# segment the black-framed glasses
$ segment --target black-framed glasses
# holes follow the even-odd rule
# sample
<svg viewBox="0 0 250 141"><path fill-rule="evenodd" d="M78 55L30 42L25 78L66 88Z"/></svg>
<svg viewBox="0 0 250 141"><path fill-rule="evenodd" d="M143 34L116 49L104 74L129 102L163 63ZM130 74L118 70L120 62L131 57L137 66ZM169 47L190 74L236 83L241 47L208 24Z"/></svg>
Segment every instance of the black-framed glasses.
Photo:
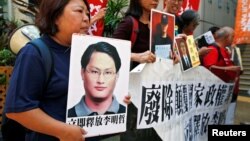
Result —
<svg viewBox="0 0 250 141"><path fill-rule="evenodd" d="M110 69L102 71L98 69L94 68L88 68L90 69L86 69L86 71L90 76L91 78L96 79L100 77L102 74L104 78L106 80L108 80L114 78L114 77L116 74L116 72L115 71Z"/></svg>

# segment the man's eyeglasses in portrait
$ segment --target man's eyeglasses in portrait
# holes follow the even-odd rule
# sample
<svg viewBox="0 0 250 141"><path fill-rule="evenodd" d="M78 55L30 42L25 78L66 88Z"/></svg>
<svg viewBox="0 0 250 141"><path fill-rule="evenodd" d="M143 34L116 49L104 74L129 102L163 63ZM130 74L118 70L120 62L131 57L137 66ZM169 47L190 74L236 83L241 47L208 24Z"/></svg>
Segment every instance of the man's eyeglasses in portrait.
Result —
<svg viewBox="0 0 250 141"><path fill-rule="evenodd" d="M95 68L88 68L90 69L86 69L86 71L90 76L91 78L96 79L100 77L102 74L105 80L109 80L113 78L114 78L114 77L116 74L116 72L112 70L108 70L110 69L102 71Z"/></svg>

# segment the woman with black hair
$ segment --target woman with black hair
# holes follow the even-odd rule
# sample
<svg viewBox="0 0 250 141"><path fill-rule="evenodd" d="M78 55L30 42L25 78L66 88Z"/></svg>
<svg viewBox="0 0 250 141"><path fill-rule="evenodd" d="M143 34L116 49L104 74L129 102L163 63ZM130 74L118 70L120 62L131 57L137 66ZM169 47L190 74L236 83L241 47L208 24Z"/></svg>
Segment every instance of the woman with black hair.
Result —
<svg viewBox="0 0 250 141"><path fill-rule="evenodd" d="M179 16L178 20L177 25L178 23L178 32L179 34L192 35L197 26L199 25L200 17L198 13L195 11L190 9L185 11ZM210 49L205 46L203 46L199 48L198 52L200 57L202 57L202 56L207 54L212 49Z"/></svg>
<svg viewBox="0 0 250 141"><path fill-rule="evenodd" d="M47 63L33 44L27 44L22 48L18 54L12 75L8 91L6 96L6 100L4 112L7 116L9 118L16 121L28 129L26 133L21 135L18 141L24 141L23 137L25 136L25 141L84 141L86 132L81 127L73 125L66 124L66 111L68 86L71 38L73 33L79 33L83 34L86 33L89 27L89 8L86 0L49 0L51 1L43 0L40 2L39 12L36 20L36 24L40 31L41 35L41 39L48 47L53 58L53 66L51 69L50 79L46 82L46 72L45 63Z"/></svg>
<svg viewBox="0 0 250 141"><path fill-rule="evenodd" d="M178 25L179 29L178 27L178 34L183 33L187 35L192 35L193 33L193 32L199 24L200 17L198 13L195 11L190 9L185 11L180 15L181 16L177 19L179 20Z"/></svg>
<svg viewBox="0 0 250 141"><path fill-rule="evenodd" d="M150 63L155 62L156 58L154 54L149 50L150 21L150 17L151 9L156 9L158 5L159 1L160 0L130 0L130 4L125 16L125 17L118 26L116 30L114 31L113 36L115 38L127 40L131 40L132 42L131 57L132 64L131 65L131 69L132 69L141 63ZM121 141L160 141L161 139L160 138L154 130L153 128L147 129L139 129L141 130L136 129L136 125L137 111L136 107L132 104L128 105L128 111L127 130L126 132L121 134ZM135 41L132 41L131 39L132 32L136 32L136 36L137 36ZM138 31L134 31L133 28L134 24L138 24ZM134 19L136 23L133 22Z"/></svg>

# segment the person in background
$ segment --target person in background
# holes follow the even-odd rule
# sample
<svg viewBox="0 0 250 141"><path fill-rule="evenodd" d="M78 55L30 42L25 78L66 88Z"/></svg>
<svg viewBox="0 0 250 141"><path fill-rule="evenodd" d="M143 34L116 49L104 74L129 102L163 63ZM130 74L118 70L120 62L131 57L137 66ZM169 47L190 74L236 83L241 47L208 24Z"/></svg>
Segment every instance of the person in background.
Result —
<svg viewBox="0 0 250 141"><path fill-rule="evenodd" d="M213 72L219 77L226 82L231 82L229 81L233 78L231 77L227 77L230 76L230 73L226 73L223 71L228 71L239 72L239 67L234 65L230 58L230 57L226 49L226 46L230 46L232 43L234 32L232 28L228 27L224 27L220 29L215 33L215 44L208 46L208 48L212 48L212 50L203 58L204 64L205 67L209 69ZM214 72L213 69L216 69ZM217 51L217 47L219 48Z"/></svg>
<svg viewBox="0 0 250 141"><path fill-rule="evenodd" d="M193 32L199 24L199 19L200 17L197 12L196 12L192 10L187 10L183 12L180 16L178 16L178 12L179 12L182 6L184 0L164 0L165 5L164 11L175 15L176 19L176 24L175 28L176 32L176 36L180 36L184 38L185 38L185 35L192 35L193 33ZM199 55L202 56L210 51L211 50L206 47L203 47L199 49ZM174 62L178 62L178 60Z"/></svg>
<svg viewBox="0 0 250 141"><path fill-rule="evenodd" d="M186 35L192 35L193 33L193 32L199 24L199 17L198 13L192 10L187 10L183 12L181 16L177 15L180 10L182 6L184 0L164 0L164 4L166 5L163 11L170 13L175 15L175 29L176 35L185 39L186 37ZM198 50L199 56L201 57L206 54L209 53L210 49L204 46ZM174 64L178 63L180 58L174 53L171 55L173 56Z"/></svg>
<svg viewBox="0 0 250 141"><path fill-rule="evenodd" d="M235 66L239 66L240 68L239 76L240 75L244 74L243 73L243 68L241 60L240 49L235 45L237 44L232 44L231 46L227 47L226 48L231 60L234 64ZM227 112L226 124L234 124L234 117L237 104L237 101L238 93L235 92L233 95L232 99Z"/></svg>
<svg viewBox="0 0 250 141"><path fill-rule="evenodd" d="M180 23L178 22L180 22L178 13L180 10L183 4L183 1L185 0L164 0L165 7L164 7L163 11L171 14L175 15L175 26L174 28L175 32L175 36L177 37L181 37L186 40L186 34L177 32L179 31L179 27L178 27ZM173 63L176 64L180 61L180 57L176 54L176 47L174 46L173 50L174 50L171 54L171 58L173 59Z"/></svg>
<svg viewBox="0 0 250 141"><path fill-rule="evenodd" d="M163 10L163 11L173 14L177 17L178 17L178 13L180 10L182 6L184 0L164 0L164 4L166 5L164 9Z"/></svg>
<svg viewBox="0 0 250 141"><path fill-rule="evenodd" d="M239 78L240 72L241 70L239 66L234 65L234 64L230 58L231 58L227 51L226 46L230 46L232 43L234 35L234 30L230 27L221 27L218 31L215 32L215 43L207 47L212 49L208 54L203 57L203 65L226 83L233 82L234 82L235 86L233 92L231 103L233 103L236 101L239 91ZM226 116L232 116L226 119L231 118L230 122L226 121L227 123L231 123L233 121L232 118L234 118L234 110L232 115L232 113Z"/></svg>
<svg viewBox="0 0 250 141"><path fill-rule="evenodd" d="M159 3L159 0L130 0L130 3L127 11L126 12L124 19L120 22L118 26L115 30L112 36L114 38L129 40L131 39L131 34L133 31L133 22L132 18L134 18L138 24L139 32L137 32L137 37L131 49L131 61L132 61L131 65L131 69L135 68L135 67L141 63L151 63L155 62L156 58L154 54L150 51L149 45L150 31L150 17L151 9L156 9ZM136 129L137 114L137 110L136 108L133 104L129 104L131 105L128 105L128 113L127 130L126 132L121 134L121 141L149 141L153 140L156 141L161 140L153 128L145 129Z"/></svg>
<svg viewBox="0 0 250 141"><path fill-rule="evenodd" d="M139 28L139 32L137 34L137 38L134 44L131 49L131 57L132 65L131 69L135 68L138 64L143 63L151 63L155 62L156 58L154 54L149 50L149 41L150 29L149 31L150 15L151 9L156 8L157 8L159 1L160 0L130 0L130 4L128 9L125 15L125 18L120 22L118 26L115 30L112 37L115 38L127 40L130 40L133 27L133 22L130 16L132 16L138 23Z"/></svg>
<svg viewBox="0 0 250 141"><path fill-rule="evenodd" d="M197 39L197 44L199 52L199 54L201 62L202 62L202 57L208 53L210 53L208 52L212 49L211 48L207 48L208 46L214 44L212 43L207 43L207 42L204 36L202 36L198 41ZM209 28L208 31L211 31L212 34L215 41L215 32L219 30L220 28L216 26L213 26Z"/></svg>
<svg viewBox="0 0 250 141"><path fill-rule="evenodd" d="M200 20L200 16L199 15L196 11L190 9L185 11L179 16L179 19L178 17L179 22L177 23L179 28L178 29L178 33L183 33L187 35L192 35L194 31L199 24Z"/></svg>
<svg viewBox="0 0 250 141"><path fill-rule="evenodd" d="M178 28L178 33L180 33L188 35L193 35L193 33L197 26L199 25L200 17L198 13L195 11L190 9L185 11L179 16L178 20L177 18L178 22L177 21ZM199 47L198 52L200 57L201 57L209 52L212 49L210 49L205 46L204 46L200 48Z"/></svg>

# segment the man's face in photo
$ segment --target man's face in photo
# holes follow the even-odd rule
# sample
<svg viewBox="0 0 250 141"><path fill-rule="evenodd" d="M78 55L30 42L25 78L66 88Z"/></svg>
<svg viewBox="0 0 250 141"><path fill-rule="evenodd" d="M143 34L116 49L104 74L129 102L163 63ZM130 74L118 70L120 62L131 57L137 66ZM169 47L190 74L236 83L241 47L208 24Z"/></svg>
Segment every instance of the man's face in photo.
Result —
<svg viewBox="0 0 250 141"><path fill-rule="evenodd" d="M183 55L186 55L186 50L185 43L184 42L180 42L180 47Z"/></svg>
<svg viewBox="0 0 250 141"><path fill-rule="evenodd" d="M112 97L114 88L115 88L117 77L115 65L115 63L112 57L111 57L105 53L99 52L94 52L91 57L89 62L86 68L86 70L82 69L82 78L84 81L84 85L86 96L87 97L88 97L94 101L98 102L99 101L104 101L109 98Z"/></svg>
<svg viewBox="0 0 250 141"><path fill-rule="evenodd" d="M168 28L168 24L164 24L166 25L162 24L162 32L166 34L167 34Z"/></svg>

